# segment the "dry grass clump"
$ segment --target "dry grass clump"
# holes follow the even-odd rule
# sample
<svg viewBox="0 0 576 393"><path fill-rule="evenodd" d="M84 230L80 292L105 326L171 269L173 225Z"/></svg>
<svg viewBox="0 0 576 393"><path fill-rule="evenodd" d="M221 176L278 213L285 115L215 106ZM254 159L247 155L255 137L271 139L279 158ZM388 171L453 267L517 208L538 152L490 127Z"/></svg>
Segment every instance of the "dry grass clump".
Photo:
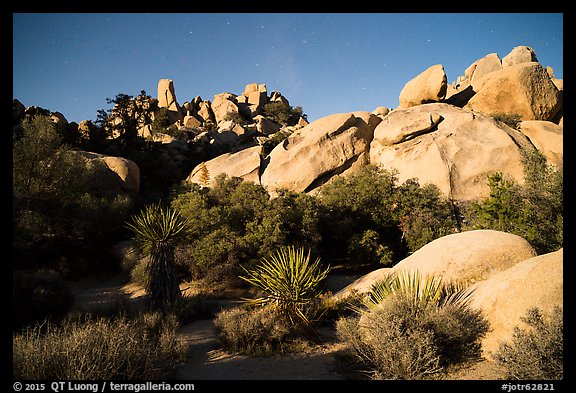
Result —
<svg viewBox="0 0 576 393"><path fill-rule="evenodd" d="M153 379L166 378L177 363L185 358L187 348L176 336L177 321L175 317L164 316L159 313L146 313L133 320L123 317L112 320L103 318L81 321L68 321L59 326L49 322L39 324L13 337L13 379L90 380L115 379Z"/></svg>
<svg viewBox="0 0 576 393"><path fill-rule="evenodd" d="M278 311L269 306L253 308L240 306L225 310L217 314L214 323L219 340L224 349L232 352L250 356L266 356L280 352L289 352L301 349L304 345L304 341L293 325L288 322Z"/></svg>

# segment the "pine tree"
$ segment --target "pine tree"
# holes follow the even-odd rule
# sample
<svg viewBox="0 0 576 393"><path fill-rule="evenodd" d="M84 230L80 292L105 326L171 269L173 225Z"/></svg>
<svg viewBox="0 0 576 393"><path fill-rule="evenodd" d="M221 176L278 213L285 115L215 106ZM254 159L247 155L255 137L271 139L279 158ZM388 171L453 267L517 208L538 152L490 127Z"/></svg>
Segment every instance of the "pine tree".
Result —
<svg viewBox="0 0 576 393"><path fill-rule="evenodd" d="M209 187L210 183L210 177L209 172L204 161L201 164L199 182L201 186L205 187Z"/></svg>

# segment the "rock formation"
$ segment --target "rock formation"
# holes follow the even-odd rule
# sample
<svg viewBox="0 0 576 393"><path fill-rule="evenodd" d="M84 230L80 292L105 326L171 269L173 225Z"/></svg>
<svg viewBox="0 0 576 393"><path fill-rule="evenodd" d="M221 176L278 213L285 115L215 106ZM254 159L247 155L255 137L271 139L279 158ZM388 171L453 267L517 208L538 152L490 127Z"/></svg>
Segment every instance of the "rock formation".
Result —
<svg viewBox="0 0 576 393"><path fill-rule="evenodd" d="M224 173L230 177L239 177L247 181L259 183L259 175L261 155L261 146L255 146L240 151L236 153L225 153L205 163L210 179L210 186L213 187L216 183L216 178L219 174ZM198 164L192 171L186 181L201 184L201 173L202 165Z"/></svg>
<svg viewBox="0 0 576 393"><path fill-rule="evenodd" d="M529 121L523 121L519 123L519 130L526 135L534 146L543 153L549 163L559 167L563 165L563 128L562 126L549 121L542 121L533 120Z"/></svg>
<svg viewBox="0 0 576 393"><path fill-rule="evenodd" d="M138 195L140 187L140 171L138 166L131 160L125 158L109 156L90 152L78 151L77 153L85 160L88 170L97 171L99 184L93 184L92 187L99 193L116 193L123 191L131 195Z"/></svg>
<svg viewBox="0 0 576 393"><path fill-rule="evenodd" d="M489 73L471 83L475 93L465 106L469 109L491 115L500 113L519 114L523 120L551 120L556 116L562 105L562 99L559 91L544 68L537 62L525 62L506 67L501 70Z"/></svg>
<svg viewBox="0 0 576 393"><path fill-rule="evenodd" d="M174 88L174 84L172 80L168 79L160 79L158 83L158 106L161 108L167 108L170 122L173 123L183 118L182 110L180 106L177 102Z"/></svg>
<svg viewBox="0 0 576 393"><path fill-rule="evenodd" d="M238 172L231 160L244 150L287 137L272 150L262 150L257 177L251 177L272 192L284 187L294 191L317 192L320 186L336 176L344 176L369 163L380 165L389 170L397 170L399 182L415 177L421 184L432 183L439 187L444 195L455 200L469 200L485 197L488 191L487 176L498 170L521 184L523 180L522 154L539 148L551 163L561 167L563 159L563 80L555 78L553 69L540 65L532 47L517 46L501 60L496 53L490 53L472 63L453 84L449 85L442 64L433 65L406 83L399 95L399 107L394 110L379 106L372 112L356 112L328 115L309 124L305 118L300 118L295 125L280 124L263 115L266 103L281 103L288 106L289 102L280 92L274 91L269 95L266 84L249 83L239 95L227 92L215 94L212 102L197 96L180 106L177 102L174 83L171 79L159 79L157 107L168 109L168 122L178 130L178 137L168 137L152 130L153 115L146 124L139 124L139 135L163 143L161 151L184 169L191 156L204 158L209 168L211 159L227 154L217 161L216 170L232 175ZM82 139L94 133L94 125L69 123L62 114L33 107L26 108L16 99L13 104L13 126L17 128L24 115L44 112L52 116L62 135L81 134ZM518 131L495 119L494 115L511 117L520 116ZM223 158L227 156L231 164L228 169Z"/></svg>

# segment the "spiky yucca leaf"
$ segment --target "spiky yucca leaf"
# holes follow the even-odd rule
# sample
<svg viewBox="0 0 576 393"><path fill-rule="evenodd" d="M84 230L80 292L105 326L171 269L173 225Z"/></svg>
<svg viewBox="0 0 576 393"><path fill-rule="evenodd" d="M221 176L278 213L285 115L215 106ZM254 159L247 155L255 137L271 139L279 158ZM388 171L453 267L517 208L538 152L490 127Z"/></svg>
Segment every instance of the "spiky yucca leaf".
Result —
<svg viewBox="0 0 576 393"><path fill-rule="evenodd" d="M287 247L278 250L268 258L263 258L260 264L251 270L244 269L247 275L239 277L262 291L265 295L256 299L244 299L248 303L254 305L263 305L270 304L274 307L293 324L302 323L309 324L309 320L306 314L306 307L320 296L320 284L326 277L330 268L321 269L319 257L314 262L310 263L310 251L305 257L303 248Z"/></svg>
<svg viewBox="0 0 576 393"><path fill-rule="evenodd" d="M428 275L422 275L417 271L410 271L402 270L402 271L391 273L383 279L373 284L367 296L362 299L362 305L370 311L375 309L390 296L404 296L416 310L418 307L431 304L440 307L448 305L466 306L471 299L472 291L466 288L463 284L450 281L444 281L439 277ZM365 310L361 307L355 307L354 311L361 314Z"/></svg>
<svg viewBox="0 0 576 393"><path fill-rule="evenodd" d="M134 232L136 244L146 253L150 253L152 248L161 243L170 243L185 235L187 227L187 220L182 217L178 212L169 208L164 209L159 203L147 206L141 213L132 217L132 221L125 225Z"/></svg>

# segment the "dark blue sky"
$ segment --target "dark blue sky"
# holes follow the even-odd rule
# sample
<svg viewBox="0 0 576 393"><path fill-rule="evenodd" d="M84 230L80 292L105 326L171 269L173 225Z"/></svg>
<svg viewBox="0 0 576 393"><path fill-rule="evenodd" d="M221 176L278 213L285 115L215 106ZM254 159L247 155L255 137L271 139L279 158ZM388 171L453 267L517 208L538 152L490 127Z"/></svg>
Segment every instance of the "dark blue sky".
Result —
<svg viewBox="0 0 576 393"><path fill-rule="evenodd" d="M408 81L433 64L443 64L449 81L454 81L472 62L494 51L502 58L517 45L531 46L542 64L553 68L557 78L563 78L563 14L554 13L473 14L443 13L374 14L336 13L244 14L240 13L202 14L87 13L73 14L26 13L13 15L13 96L27 106L35 105L63 113L69 121L95 120L98 109L109 109L106 98L113 98L119 93L138 95L141 89L156 98L158 79L173 79L179 104L198 96L212 101L214 95L225 91L240 95L248 83L266 83L269 92L278 90L295 106L301 106L311 121L334 113L362 110L371 111L378 106L397 107L399 92Z"/></svg>

